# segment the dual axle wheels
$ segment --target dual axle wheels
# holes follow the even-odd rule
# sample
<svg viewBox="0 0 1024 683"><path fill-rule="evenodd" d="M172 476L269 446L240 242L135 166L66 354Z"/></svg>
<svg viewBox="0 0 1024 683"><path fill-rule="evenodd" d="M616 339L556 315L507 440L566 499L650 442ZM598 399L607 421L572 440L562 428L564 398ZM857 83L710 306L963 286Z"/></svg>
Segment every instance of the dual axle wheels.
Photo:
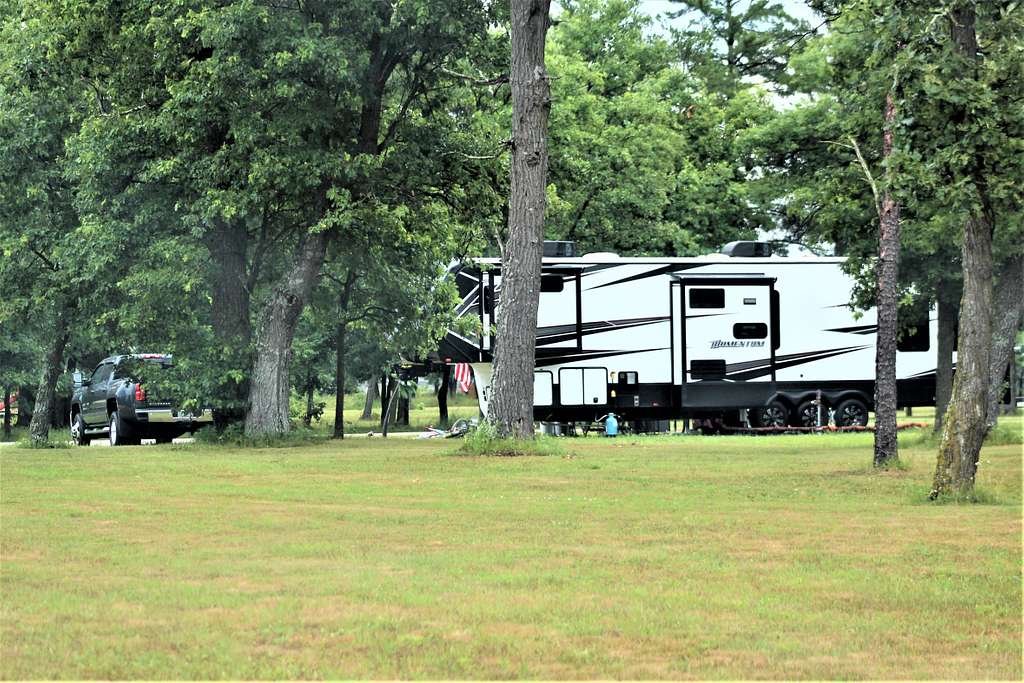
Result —
<svg viewBox="0 0 1024 683"><path fill-rule="evenodd" d="M765 427L782 428L790 426L797 427L812 427L818 425L818 412L819 406L810 400L801 403L794 409L777 399L761 408L749 410L748 417L752 427ZM841 401L835 406L834 417L836 426L840 427L863 426L867 425L869 412L866 404L858 398L849 398ZM822 425L827 424L829 419L829 406L821 406L822 414Z"/></svg>

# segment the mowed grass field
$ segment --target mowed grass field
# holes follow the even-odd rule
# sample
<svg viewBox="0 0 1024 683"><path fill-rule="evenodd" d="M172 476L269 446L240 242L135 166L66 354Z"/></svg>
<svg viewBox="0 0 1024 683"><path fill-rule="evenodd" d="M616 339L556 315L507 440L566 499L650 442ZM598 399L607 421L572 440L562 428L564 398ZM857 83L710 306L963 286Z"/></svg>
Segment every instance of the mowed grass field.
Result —
<svg viewBox="0 0 1024 683"><path fill-rule="evenodd" d="M486 458L450 455L455 441L357 439L284 449L243 450L193 445L50 450L0 449L0 674L4 678L814 678L1021 678L1021 445L988 446L983 452L978 483L984 504L938 505L926 502L935 453L916 433L903 436L904 469L874 473L868 433L765 437L667 437L565 440L566 457ZM1019 434L1020 418L1006 421Z"/></svg>

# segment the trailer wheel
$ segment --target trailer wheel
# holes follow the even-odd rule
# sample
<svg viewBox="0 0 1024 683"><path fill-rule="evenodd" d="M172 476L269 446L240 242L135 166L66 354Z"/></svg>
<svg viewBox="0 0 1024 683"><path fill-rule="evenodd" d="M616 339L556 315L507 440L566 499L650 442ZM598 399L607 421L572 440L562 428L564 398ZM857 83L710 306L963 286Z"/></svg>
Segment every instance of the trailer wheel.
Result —
<svg viewBox="0 0 1024 683"><path fill-rule="evenodd" d="M836 425L840 427L861 426L866 426L868 422L868 408L864 402L855 398L850 398L839 403L835 412L835 419Z"/></svg>
<svg viewBox="0 0 1024 683"><path fill-rule="evenodd" d="M786 427L789 423L789 410L786 405L779 401L775 400L760 408L750 410L748 419L753 427Z"/></svg>
<svg viewBox="0 0 1024 683"><path fill-rule="evenodd" d="M809 400L800 404L796 410L795 415L795 423L800 426L807 427L816 427L818 418L817 414L818 407L813 400ZM823 405L822 408L823 426L827 425L828 421L828 409Z"/></svg>

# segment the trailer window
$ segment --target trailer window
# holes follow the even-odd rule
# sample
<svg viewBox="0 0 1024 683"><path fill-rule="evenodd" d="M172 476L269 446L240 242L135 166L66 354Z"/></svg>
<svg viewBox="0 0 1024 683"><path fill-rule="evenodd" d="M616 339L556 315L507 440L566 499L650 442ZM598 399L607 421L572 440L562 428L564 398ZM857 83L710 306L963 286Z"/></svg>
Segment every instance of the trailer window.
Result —
<svg viewBox="0 0 1024 683"><path fill-rule="evenodd" d="M541 279L541 293L551 293L562 292L564 289L564 281L561 276L553 275L544 275Z"/></svg>
<svg viewBox="0 0 1024 683"><path fill-rule="evenodd" d="M929 320L929 312L926 299L899 310L899 326L897 345L897 350L901 352L921 352L928 351L930 347Z"/></svg>
<svg viewBox="0 0 1024 683"><path fill-rule="evenodd" d="M494 288L488 284L483 290L483 309L484 313L490 315L495 313L495 303Z"/></svg>
<svg viewBox="0 0 1024 683"><path fill-rule="evenodd" d="M700 289L694 288L689 290L689 305L691 309L725 308L725 290L721 288L702 288Z"/></svg>
<svg viewBox="0 0 1024 683"><path fill-rule="evenodd" d="M638 373L635 371L620 371L617 375L617 383L621 385L634 385L638 383Z"/></svg>
<svg viewBox="0 0 1024 683"><path fill-rule="evenodd" d="M768 326L764 323L756 322L754 323L737 323L733 325L733 337L736 339L765 339L768 335Z"/></svg>

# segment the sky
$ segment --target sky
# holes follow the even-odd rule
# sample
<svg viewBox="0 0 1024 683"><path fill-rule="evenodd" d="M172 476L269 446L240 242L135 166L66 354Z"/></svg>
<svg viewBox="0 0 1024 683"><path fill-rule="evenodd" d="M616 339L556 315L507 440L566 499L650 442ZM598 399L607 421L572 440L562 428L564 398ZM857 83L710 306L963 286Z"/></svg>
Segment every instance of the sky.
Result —
<svg viewBox="0 0 1024 683"><path fill-rule="evenodd" d="M641 8L647 13L652 16L680 10L681 4L667 0L641 0ZM790 15L796 18L811 21L815 18L815 14L809 8L803 0L780 0L781 4ZM681 18L673 22L681 25L685 25L685 19Z"/></svg>

